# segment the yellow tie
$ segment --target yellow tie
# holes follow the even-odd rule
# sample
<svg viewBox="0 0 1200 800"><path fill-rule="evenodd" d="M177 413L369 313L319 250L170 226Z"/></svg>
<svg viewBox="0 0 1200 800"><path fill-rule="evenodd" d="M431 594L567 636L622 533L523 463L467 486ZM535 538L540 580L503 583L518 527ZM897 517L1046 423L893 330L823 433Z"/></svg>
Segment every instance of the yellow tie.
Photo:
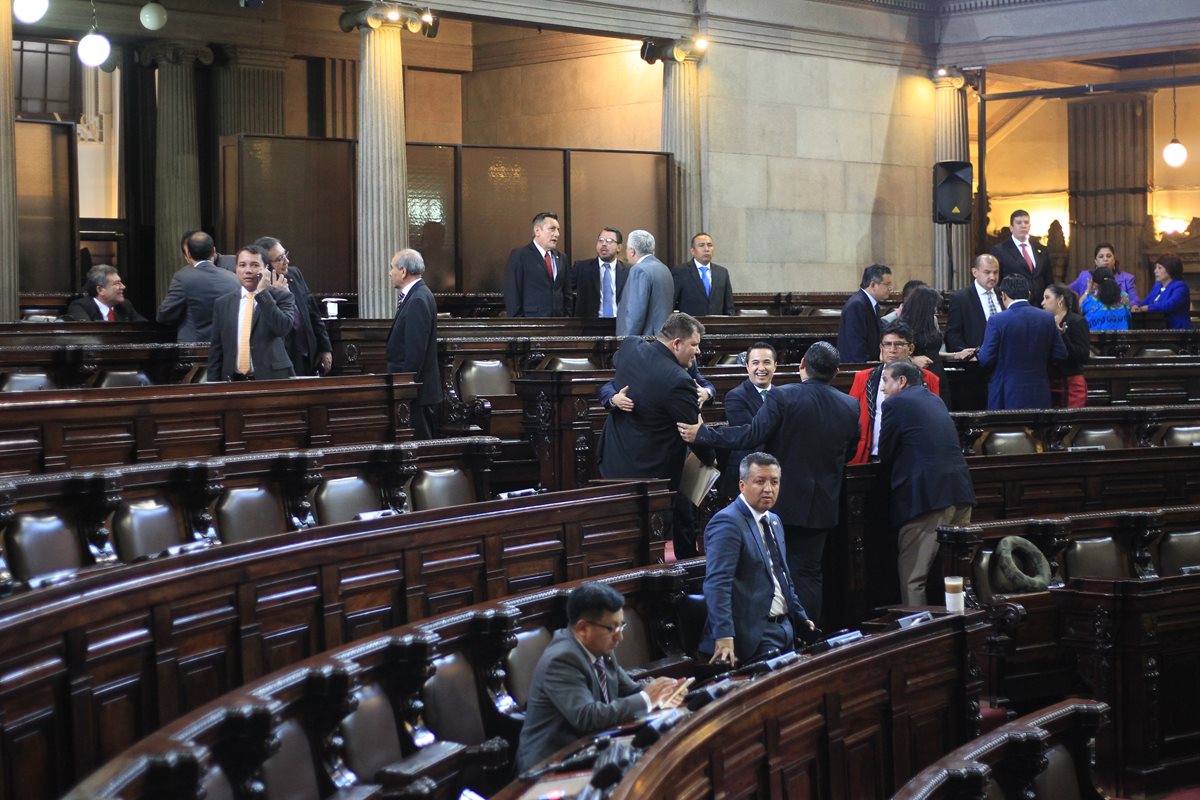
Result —
<svg viewBox="0 0 1200 800"><path fill-rule="evenodd" d="M238 372L244 375L251 373L250 338L254 305L255 292L249 292L244 298L243 306L240 314L238 348L237 367Z"/></svg>

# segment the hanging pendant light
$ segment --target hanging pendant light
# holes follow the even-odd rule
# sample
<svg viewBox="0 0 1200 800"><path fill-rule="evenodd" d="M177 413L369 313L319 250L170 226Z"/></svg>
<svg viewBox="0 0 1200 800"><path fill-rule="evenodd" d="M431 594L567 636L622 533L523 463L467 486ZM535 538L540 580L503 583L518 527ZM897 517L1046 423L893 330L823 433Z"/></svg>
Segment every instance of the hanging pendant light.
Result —
<svg viewBox="0 0 1200 800"><path fill-rule="evenodd" d="M14 17L19 21L26 24L33 24L39 21L46 13L48 9L49 0L13 0L12 12Z"/></svg>
<svg viewBox="0 0 1200 800"><path fill-rule="evenodd" d="M1177 139L1177 100L1176 61L1177 53L1173 53L1172 68L1172 138L1164 148L1162 154L1165 163L1172 168L1178 168L1186 162L1188 154L1186 147Z"/></svg>
<svg viewBox="0 0 1200 800"><path fill-rule="evenodd" d="M77 46L77 54L80 61L88 67L98 67L107 60L111 52L111 45L108 39L98 31L98 26L96 14L95 0L91 0L92 22L90 30L79 42Z"/></svg>

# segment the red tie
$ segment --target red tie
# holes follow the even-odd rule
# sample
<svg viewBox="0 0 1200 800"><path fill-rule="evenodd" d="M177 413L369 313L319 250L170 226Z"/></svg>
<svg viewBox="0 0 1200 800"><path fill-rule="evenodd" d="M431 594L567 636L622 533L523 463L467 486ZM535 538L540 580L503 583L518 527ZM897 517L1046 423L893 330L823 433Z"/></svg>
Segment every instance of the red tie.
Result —
<svg viewBox="0 0 1200 800"><path fill-rule="evenodd" d="M553 283L554 277L554 272L552 259L549 250L545 254L545 262L548 274L548 275Z"/></svg>
<svg viewBox="0 0 1200 800"><path fill-rule="evenodd" d="M115 321L115 312L113 308L109 308L107 315L107 321Z"/></svg>
<svg viewBox="0 0 1200 800"><path fill-rule="evenodd" d="M1021 249L1021 253L1031 273L1035 271L1035 267L1034 262L1029 252L1028 243L1021 243L1020 247Z"/></svg>

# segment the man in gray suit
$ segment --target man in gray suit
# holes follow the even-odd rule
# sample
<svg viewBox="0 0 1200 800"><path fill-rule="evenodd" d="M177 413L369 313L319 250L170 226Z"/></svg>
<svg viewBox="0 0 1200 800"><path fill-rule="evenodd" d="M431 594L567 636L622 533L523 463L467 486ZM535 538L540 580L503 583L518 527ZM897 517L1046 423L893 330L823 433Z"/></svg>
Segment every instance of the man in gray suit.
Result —
<svg viewBox="0 0 1200 800"><path fill-rule="evenodd" d="M656 678L644 684L635 683L616 662L614 652L622 639L625 626L622 595L605 583L587 582L573 589L567 599L568 628L558 630L535 668L517 752L517 770L524 772L579 738L644 715L656 708L672 708L682 702L686 679Z"/></svg>
<svg viewBox="0 0 1200 800"><path fill-rule="evenodd" d="M161 324L178 325L177 342L208 342L211 337L213 306L216 299L237 289L240 285L235 274L217 267L212 261L215 251L213 240L206 232L195 232L186 240L184 250L189 264L174 275L165 297L157 312L156 319Z"/></svg>
<svg viewBox="0 0 1200 800"><path fill-rule="evenodd" d="M288 289L286 277L267 268L265 251L257 245L248 245L239 251L237 257L237 273L238 288L216 300L213 307L212 327L207 378L209 382L223 381L281 379L296 376L285 345L285 338L291 330L295 307L294 297Z"/></svg>
<svg viewBox="0 0 1200 800"><path fill-rule="evenodd" d="M654 256L655 240L651 234L643 230L634 230L627 236L627 256L630 266L616 320L616 335L622 337L633 335L638 336L655 336L673 309L674 297L674 283L670 270Z"/></svg>

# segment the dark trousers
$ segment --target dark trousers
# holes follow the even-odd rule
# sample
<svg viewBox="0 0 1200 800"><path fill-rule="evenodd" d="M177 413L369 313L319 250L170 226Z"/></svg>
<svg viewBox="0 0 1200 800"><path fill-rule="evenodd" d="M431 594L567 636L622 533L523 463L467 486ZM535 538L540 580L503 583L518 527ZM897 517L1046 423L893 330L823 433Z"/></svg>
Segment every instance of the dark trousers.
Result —
<svg viewBox="0 0 1200 800"><path fill-rule="evenodd" d="M689 499L679 492L675 493L673 507L672 536L675 558L679 560L696 557L699 553L696 542L695 508Z"/></svg>
<svg viewBox="0 0 1200 800"><path fill-rule="evenodd" d="M791 622L788 618L779 623L767 623L764 628L762 637L751 660L763 658L779 653L790 652L795 649L794 634Z"/></svg>
<svg viewBox="0 0 1200 800"><path fill-rule="evenodd" d="M437 407L430 405L421 405L414 403L412 407L412 424L415 440L428 440L434 438L437 427L436 419Z"/></svg>
<svg viewBox="0 0 1200 800"><path fill-rule="evenodd" d="M812 621L820 628L823 602L823 592L822 569L824 547L829 530L785 525L784 528L787 551L788 568L794 584L797 596Z"/></svg>

